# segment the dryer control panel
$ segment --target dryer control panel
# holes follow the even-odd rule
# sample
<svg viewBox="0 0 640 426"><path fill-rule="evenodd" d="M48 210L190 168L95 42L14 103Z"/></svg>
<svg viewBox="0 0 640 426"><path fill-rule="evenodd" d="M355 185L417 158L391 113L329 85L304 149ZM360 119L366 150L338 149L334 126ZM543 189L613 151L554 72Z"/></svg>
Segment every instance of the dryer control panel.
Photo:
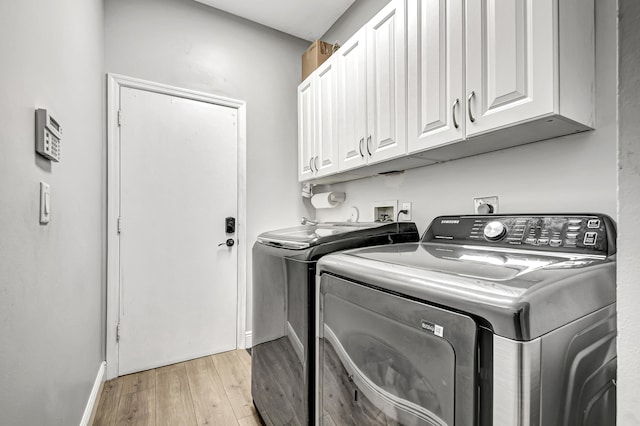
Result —
<svg viewBox="0 0 640 426"><path fill-rule="evenodd" d="M490 215L444 216L434 219L421 242L433 242L472 245L478 245L540 250L601 254L608 255L615 253L616 230L613 220L606 215L592 214L578 214L574 215Z"/></svg>

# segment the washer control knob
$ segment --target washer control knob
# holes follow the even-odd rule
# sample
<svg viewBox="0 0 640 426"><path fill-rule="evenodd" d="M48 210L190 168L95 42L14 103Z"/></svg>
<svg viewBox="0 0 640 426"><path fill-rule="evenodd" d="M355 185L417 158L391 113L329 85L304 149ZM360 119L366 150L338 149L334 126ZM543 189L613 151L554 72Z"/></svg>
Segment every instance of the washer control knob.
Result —
<svg viewBox="0 0 640 426"><path fill-rule="evenodd" d="M505 225L501 222L497 221L492 221L487 224L484 229L484 235L487 240L492 241L497 241L503 238L507 233L507 229Z"/></svg>

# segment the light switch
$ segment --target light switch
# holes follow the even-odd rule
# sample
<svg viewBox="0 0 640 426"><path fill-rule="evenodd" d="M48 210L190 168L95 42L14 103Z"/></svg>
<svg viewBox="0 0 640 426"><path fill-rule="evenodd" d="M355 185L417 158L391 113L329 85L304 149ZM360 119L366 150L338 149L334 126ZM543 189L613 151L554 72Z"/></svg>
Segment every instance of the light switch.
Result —
<svg viewBox="0 0 640 426"><path fill-rule="evenodd" d="M40 182L40 224L46 224L50 222L51 205L50 194L50 185L44 182Z"/></svg>

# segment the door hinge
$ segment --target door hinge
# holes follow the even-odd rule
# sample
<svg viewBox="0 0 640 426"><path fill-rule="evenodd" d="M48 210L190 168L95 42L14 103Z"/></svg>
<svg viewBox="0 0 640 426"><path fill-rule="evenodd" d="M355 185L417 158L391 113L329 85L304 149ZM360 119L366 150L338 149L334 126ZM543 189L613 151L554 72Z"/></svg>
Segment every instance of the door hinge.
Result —
<svg viewBox="0 0 640 426"><path fill-rule="evenodd" d="M122 230L122 218L120 217L118 217L117 222L117 233L120 234L121 234Z"/></svg>
<svg viewBox="0 0 640 426"><path fill-rule="evenodd" d="M120 338L121 323L117 323L116 330L116 341L119 342Z"/></svg>
<svg viewBox="0 0 640 426"><path fill-rule="evenodd" d="M121 126L122 122L122 110L118 110L117 115L117 122L118 126Z"/></svg>

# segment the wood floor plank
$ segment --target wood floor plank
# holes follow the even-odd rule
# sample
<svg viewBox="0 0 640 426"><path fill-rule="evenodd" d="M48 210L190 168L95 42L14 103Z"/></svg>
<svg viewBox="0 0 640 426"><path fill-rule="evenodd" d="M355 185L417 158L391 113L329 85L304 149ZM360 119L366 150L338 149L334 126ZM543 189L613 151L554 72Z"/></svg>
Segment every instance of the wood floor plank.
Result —
<svg viewBox="0 0 640 426"><path fill-rule="evenodd" d="M293 362L299 362L294 350L290 344L282 346L282 342L289 342L286 337L271 342L263 343L261 348L253 354L252 360L259 372L257 377L252 377L252 384L261 396L260 403L267 407L278 407L278 410L267 409L266 420L272 424L283 425L298 425L303 424L302 414L304 410L303 403L303 391L302 380L295 381L293 370L299 370L302 375L302 368Z"/></svg>
<svg viewBox="0 0 640 426"><path fill-rule="evenodd" d="M114 379L104 383L103 390L101 395L93 425L96 426L110 426L115 424L122 383L119 379Z"/></svg>
<svg viewBox="0 0 640 426"><path fill-rule="evenodd" d="M197 424L194 410L191 398L186 370L184 363L180 363L156 369L156 425L160 426L164 425L169 426L191 426Z"/></svg>
<svg viewBox="0 0 640 426"><path fill-rule="evenodd" d="M238 421L239 426L259 426L263 425L258 414L254 408L253 413L253 415L243 418L239 420Z"/></svg>
<svg viewBox="0 0 640 426"><path fill-rule="evenodd" d="M232 351L210 356L222 382L225 390L237 419L243 419L253 415L254 408L250 389L251 385L250 373L243 365L238 356L237 351Z"/></svg>
<svg viewBox="0 0 640 426"><path fill-rule="evenodd" d="M238 350L236 352L239 358L243 365L247 368L250 373L251 371L251 357L247 351L245 350Z"/></svg>
<svg viewBox="0 0 640 426"><path fill-rule="evenodd" d="M323 424L327 426L337 426L333 421L330 415L329 414L325 414L323 417Z"/></svg>
<svg viewBox="0 0 640 426"><path fill-rule="evenodd" d="M156 383L156 369L149 370L120 377L119 379L122 380L122 386L121 395L124 395L144 390L155 389Z"/></svg>
<svg viewBox="0 0 640 426"><path fill-rule="evenodd" d="M234 426L261 425L260 418L253 405L250 389L251 385L250 368L251 359L244 350L240 350L202 358L182 363L125 376L104 383L96 409L93 425L102 426L131 425L161 425L176 426L207 425Z"/></svg>
<svg viewBox="0 0 640 426"><path fill-rule="evenodd" d="M127 393L121 395L118 409L116 425L149 426L155 426L156 403L155 398L155 388L151 388L134 392Z"/></svg>
<svg viewBox="0 0 640 426"><path fill-rule="evenodd" d="M219 383L221 378L217 377L217 373L213 367L212 361L208 358L201 358L187 362L185 366L196 419L198 425L237 425L236 418L229 400L222 386L216 386L216 379Z"/></svg>

